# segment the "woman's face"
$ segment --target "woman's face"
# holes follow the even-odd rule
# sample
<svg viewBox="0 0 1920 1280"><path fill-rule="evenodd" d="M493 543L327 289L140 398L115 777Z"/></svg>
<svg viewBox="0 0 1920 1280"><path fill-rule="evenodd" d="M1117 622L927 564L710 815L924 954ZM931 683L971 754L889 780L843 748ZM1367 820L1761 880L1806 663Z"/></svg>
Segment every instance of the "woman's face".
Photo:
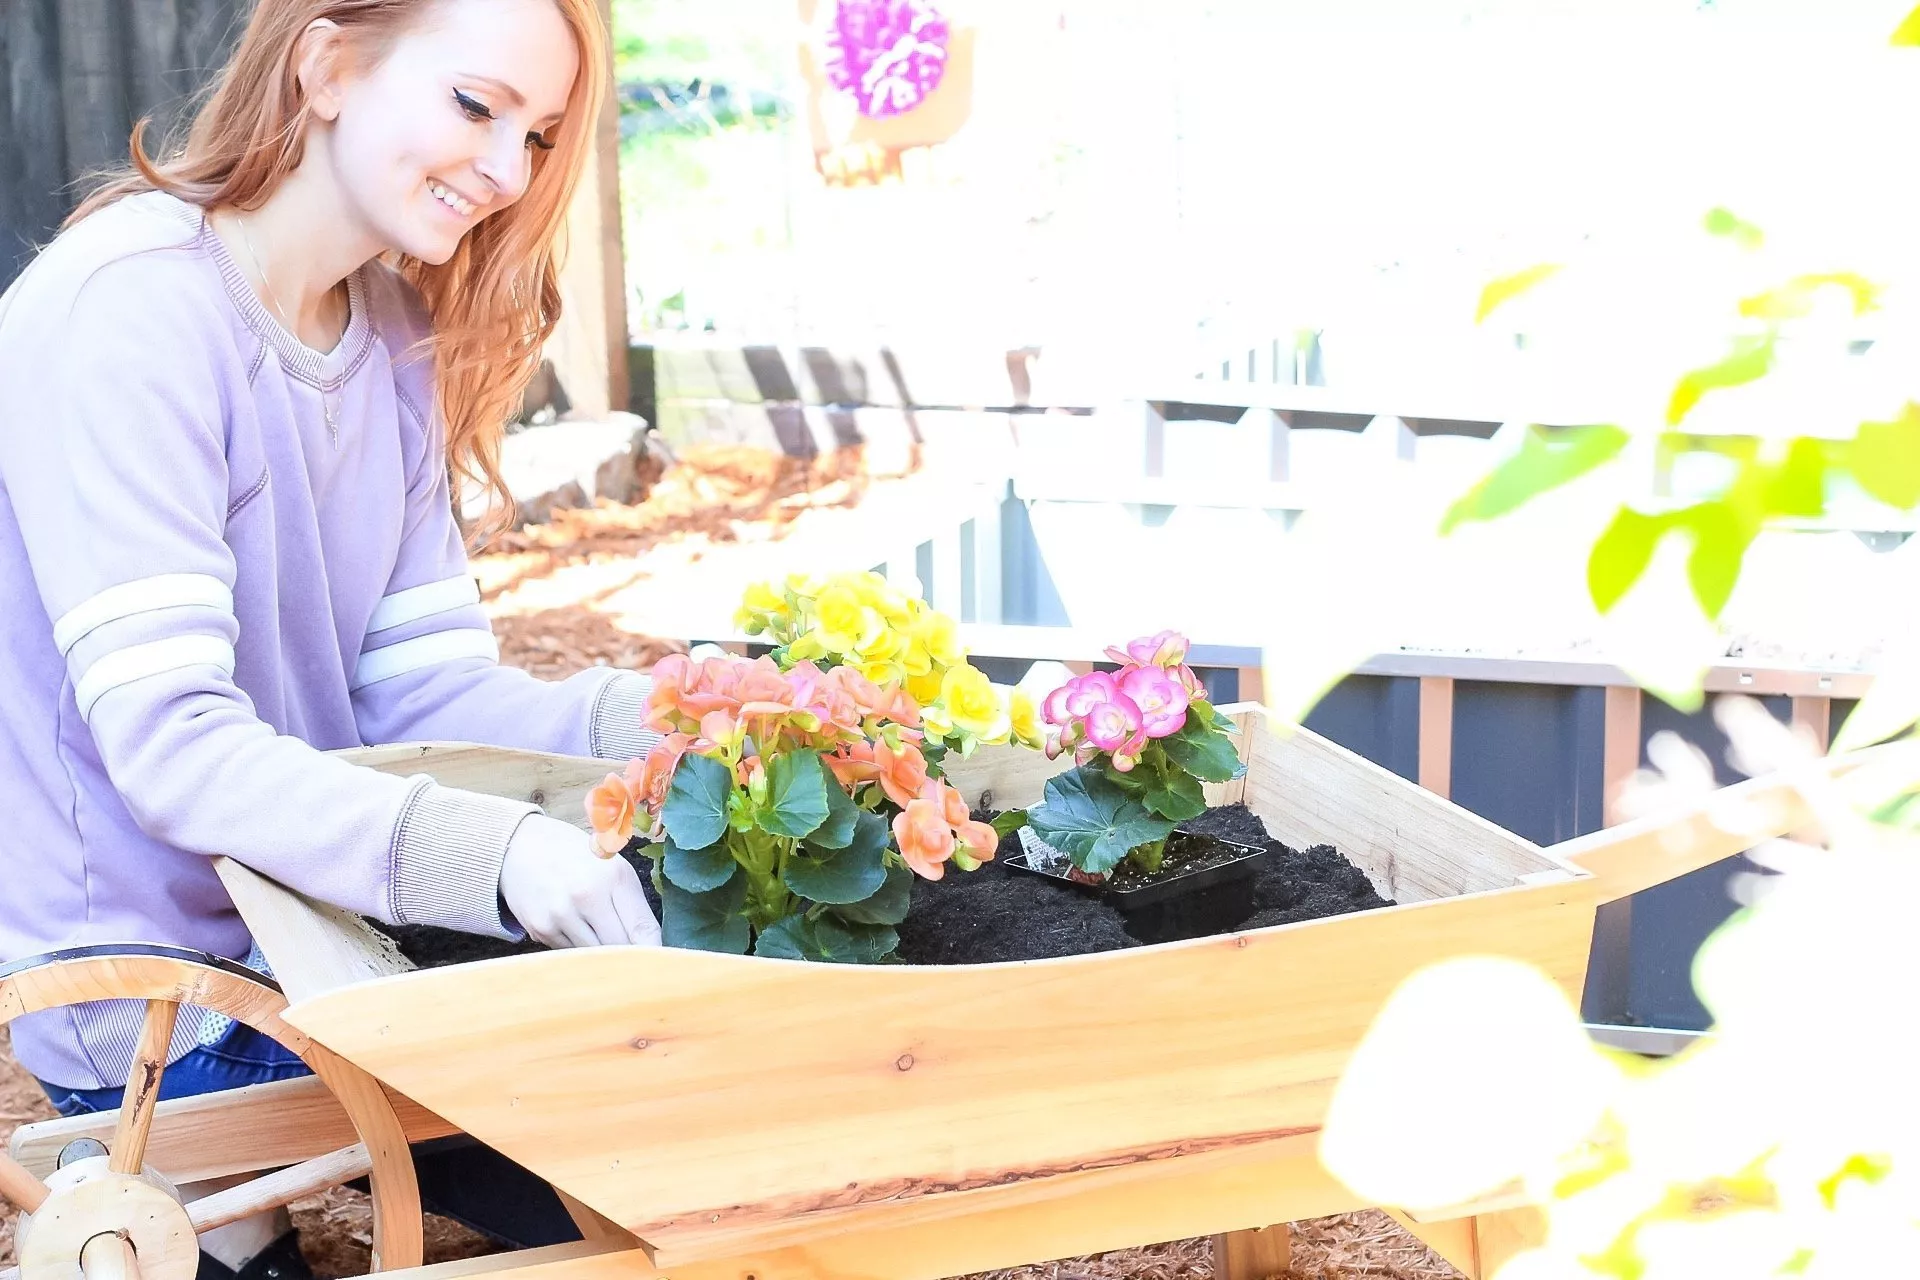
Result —
<svg viewBox="0 0 1920 1280"><path fill-rule="evenodd" d="M554 0L442 0L417 27L397 40L379 66L340 83L329 158L348 204L382 245L434 265L448 261L472 226L516 202L526 191L535 154L552 142L579 70L577 45ZM590 128L591 121L566 121L566 128Z"/></svg>

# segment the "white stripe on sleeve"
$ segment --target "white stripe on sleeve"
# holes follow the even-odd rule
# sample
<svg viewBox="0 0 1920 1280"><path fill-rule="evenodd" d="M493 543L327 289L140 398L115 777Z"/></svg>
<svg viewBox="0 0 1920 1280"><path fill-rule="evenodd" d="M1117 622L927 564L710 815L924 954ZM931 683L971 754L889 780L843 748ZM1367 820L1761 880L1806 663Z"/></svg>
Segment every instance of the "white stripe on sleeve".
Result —
<svg viewBox="0 0 1920 1280"><path fill-rule="evenodd" d="M362 653L357 664L351 687L356 691L364 687L446 661L465 658L481 658L497 663L499 655L498 645L491 631L477 628L458 628L425 634L396 644Z"/></svg>
<svg viewBox="0 0 1920 1280"><path fill-rule="evenodd" d="M183 606L206 606L231 615L234 607L232 594L227 584L210 574L174 573L139 579L105 589L63 614L54 627L54 638L63 657L90 632L106 624L142 613Z"/></svg>
<svg viewBox="0 0 1920 1280"><path fill-rule="evenodd" d="M443 612L480 603L480 594L476 582L468 576L458 576L406 589L383 597L373 611L366 630L371 634L392 629Z"/></svg>
<svg viewBox="0 0 1920 1280"><path fill-rule="evenodd" d="M198 665L213 665L230 677L234 671L235 657L233 646L222 637L200 634L175 636L110 652L91 664L75 686L75 698L82 720L87 719L95 703L107 692L139 680Z"/></svg>

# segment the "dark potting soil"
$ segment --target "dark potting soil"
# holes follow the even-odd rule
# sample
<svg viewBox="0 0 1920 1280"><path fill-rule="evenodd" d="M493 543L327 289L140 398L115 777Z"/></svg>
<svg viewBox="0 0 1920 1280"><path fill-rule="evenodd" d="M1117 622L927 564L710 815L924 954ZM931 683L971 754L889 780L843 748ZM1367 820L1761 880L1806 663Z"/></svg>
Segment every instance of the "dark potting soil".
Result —
<svg viewBox="0 0 1920 1280"><path fill-rule="evenodd" d="M1092 894L1005 869L1003 860L1022 849L1016 833L1002 839L997 859L970 873L951 868L940 881L915 880L909 914L899 927L898 959L907 964L972 964L1089 954L1144 945L1127 933L1121 913ZM1377 894L1363 872L1327 845L1297 851L1269 837L1259 817L1240 804L1210 810L1184 826L1195 833L1262 847L1267 851L1253 883L1253 914L1225 927L1230 931L1255 929L1394 905ZM391 938L414 965L430 968L546 949L532 940L517 944L426 926L389 926L375 923L374 927ZM649 901L658 916L661 903L650 882L651 862L635 845L623 853L638 869Z"/></svg>
<svg viewBox="0 0 1920 1280"><path fill-rule="evenodd" d="M909 916L899 927L899 957L909 964L960 964L1048 958L1143 946L1126 931L1122 914L1092 894L1005 869L1004 860L1022 849L1017 833L1002 839L996 860L969 874L950 870L940 882L916 881ZM1376 893L1364 873L1327 845L1297 851L1270 838L1259 816L1239 804L1213 809L1183 826L1193 832L1266 849L1253 886L1253 914L1226 927L1228 931L1260 928L1393 905Z"/></svg>

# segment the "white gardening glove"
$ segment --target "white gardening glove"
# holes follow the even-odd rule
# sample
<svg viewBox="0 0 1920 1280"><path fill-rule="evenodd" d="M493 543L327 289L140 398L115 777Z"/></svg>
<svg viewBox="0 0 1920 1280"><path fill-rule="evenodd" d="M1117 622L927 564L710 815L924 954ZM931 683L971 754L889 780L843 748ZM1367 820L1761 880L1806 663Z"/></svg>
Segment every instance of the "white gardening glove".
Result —
<svg viewBox="0 0 1920 1280"><path fill-rule="evenodd" d="M522 820L512 836L500 871L499 892L510 914L531 937L551 948L622 944L661 945L661 933L634 868L622 856L603 858L594 850L589 834L558 820L534 813Z"/></svg>

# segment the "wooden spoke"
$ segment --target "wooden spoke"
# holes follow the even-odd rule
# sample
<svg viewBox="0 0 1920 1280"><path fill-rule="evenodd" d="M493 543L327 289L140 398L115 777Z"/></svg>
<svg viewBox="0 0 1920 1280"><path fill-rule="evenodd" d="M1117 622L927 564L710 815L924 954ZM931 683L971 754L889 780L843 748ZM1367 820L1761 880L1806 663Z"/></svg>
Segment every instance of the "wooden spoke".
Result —
<svg viewBox="0 0 1920 1280"><path fill-rule="evenodd" d="M150 1000L147 1004L145 1021L124 1092L117 1125L110 1147L110 1168L115 1172L137 1176L142 1170L151 1126L179 1008L177 1003L164 1000Z"/></svg>
<svg viewBox="0 0 1920 1280"><path fill-rule="evenodd" d="M140 1272L132 1243L124 1234L109 1232L90 1238L82 1247L80 1255L80 1269L84 1280L139 1280Z"/></svg>
<svg viewBox="0 0 1920 1280"><path fill-rule="evenodd" d="M374 1165L365 1144L355 1144L227 1189L188 1204L187 1211L195 1233L203 1233L370 1174Z"/></svg>
<svg viewBox="0 0 1920 1280"><path fill-rule="evenodd" d="M10 1201L25 1212L32 1213L38 1210L50 1193L48 1187L24 1167L4 1152L0 1150L0 1198ZM4 1273L0 1273L0 1280L5 1280Z"/></svg>

